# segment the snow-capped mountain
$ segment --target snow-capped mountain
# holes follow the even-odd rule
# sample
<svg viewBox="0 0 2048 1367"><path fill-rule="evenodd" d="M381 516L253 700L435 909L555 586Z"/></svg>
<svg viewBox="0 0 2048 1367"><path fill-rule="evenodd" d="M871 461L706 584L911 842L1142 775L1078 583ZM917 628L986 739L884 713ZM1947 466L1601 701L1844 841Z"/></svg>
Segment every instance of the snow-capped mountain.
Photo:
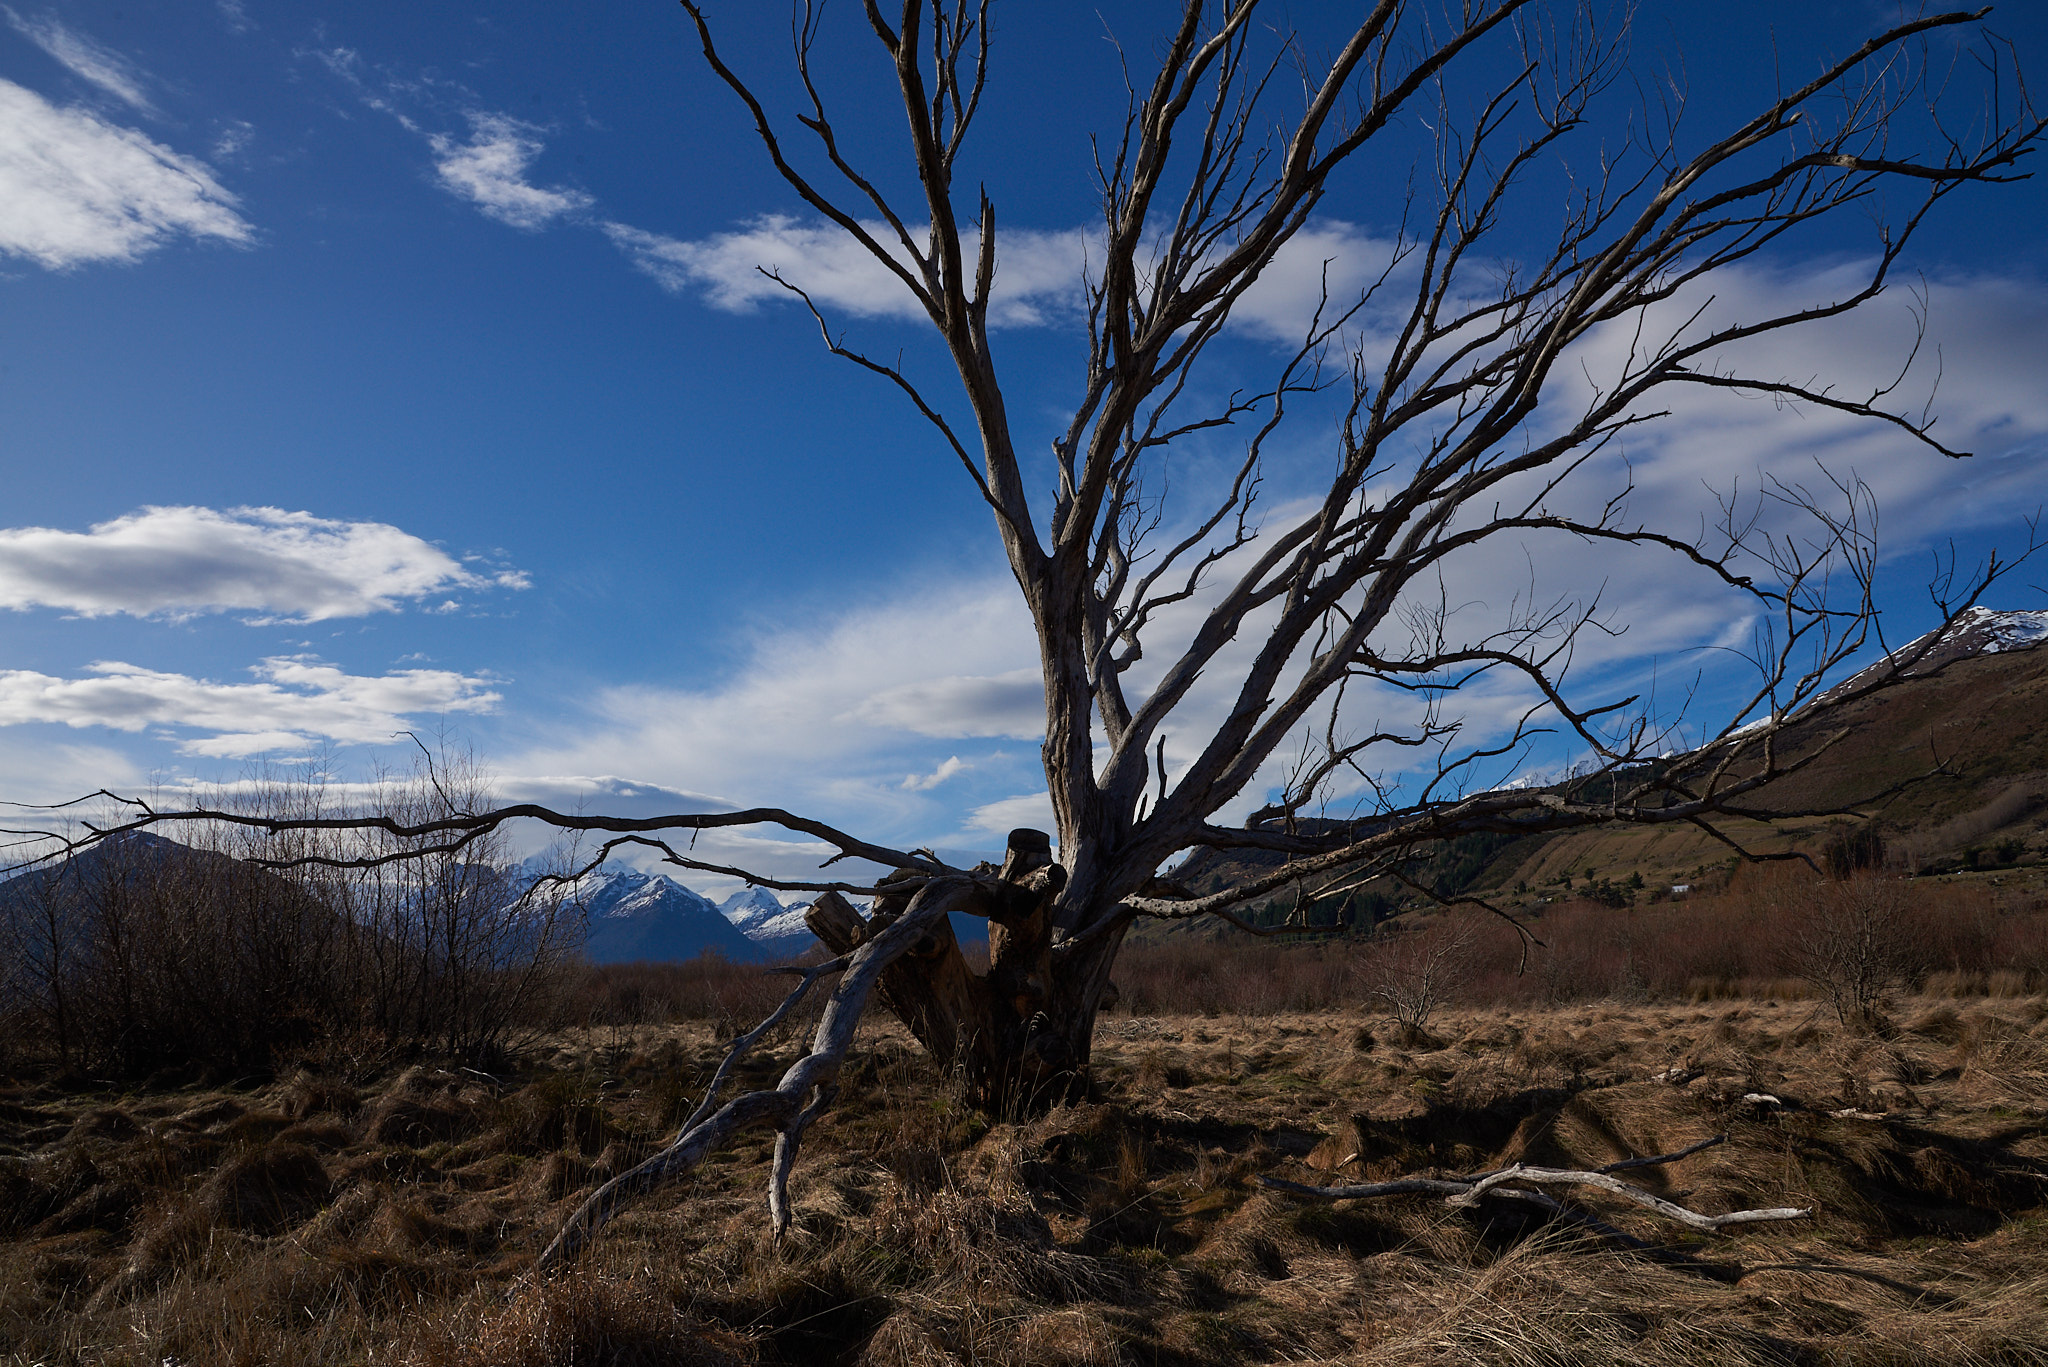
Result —
<svg viewBox="0 0 2048 1367"><path fill-rule="evenodd" d="M778 958L795 956L810 948L816 940L803 921L809 902L785 906L766 888L749 887L727 899L717 908L728 921L758 947Z"/></svg>
<svg viewBox="0 0 2048 1367"><path fill-rule="evenodd" d="M595 963L685 960L710 950L736 961L759 959L763 951L721 914L715 904L664 875L645 874L626 868L609 868L587 874L576 889L586 917L585 955Z"/></svg>
<svg viewBox="0 0 2048 1367"><path fill-rule="evenodd" d="M2026 649L2048 642L2048 611L2000 611L1977 605L1966 610L1945 630L1932 631L1893 651L1889 658L1908 656L1924 649L1925 653L1906 671L1910 676L1927 673L1954 660ZM1878 679L1888 663L1880 660L1828 691L1821 700L1828 700Z"/></svg>

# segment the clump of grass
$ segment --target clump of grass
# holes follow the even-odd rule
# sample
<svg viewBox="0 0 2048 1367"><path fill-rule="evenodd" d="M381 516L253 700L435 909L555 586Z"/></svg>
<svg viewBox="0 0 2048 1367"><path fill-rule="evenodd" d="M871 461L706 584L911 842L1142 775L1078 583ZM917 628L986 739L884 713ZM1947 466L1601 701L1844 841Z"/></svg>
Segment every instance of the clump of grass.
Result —
<svg viewBox="0 0 2048 1367"><path fill-rule="evenodd" d="M272 1235L316 1213L330 1198L333 1186L317 1153L305 1145L279 1142L238 1152L218 1168L199 1189L198 1199L211 1217L225 1227Z"/></svg>
<svg viewBox="0 0 2048 1367"><path fill-rule="evenodd" d="M461 1335L428 1333L412 1346L404 1361L408 1367L741 1367L758 1359L747 1337L687 1314L653 1278L608 1275L565 1277L523 1287L509 1303L464 1326Z"/></svg>

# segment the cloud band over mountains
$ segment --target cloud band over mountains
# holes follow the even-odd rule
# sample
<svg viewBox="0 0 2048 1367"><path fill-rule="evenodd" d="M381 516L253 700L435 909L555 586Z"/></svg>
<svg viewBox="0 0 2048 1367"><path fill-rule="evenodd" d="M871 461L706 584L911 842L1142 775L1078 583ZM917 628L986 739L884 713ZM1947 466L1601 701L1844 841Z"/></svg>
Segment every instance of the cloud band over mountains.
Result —
<svg viewBox="0 0 2048 1367"><path fill-rule="evenodd" d="M116 662L95 662L86 678L68 679L26 670L0 671L0 726L40 722L138 732L158 726L212 732L178 741L179 751L195 756L240 757L268 751L306 749L324 740L344 744L382 744L409 729L416 713L489 712L501 698L483 678L439 670L399 670L380 676L358 676L308 657L273 657L253 667L254 683L225 683Z"/></svg>

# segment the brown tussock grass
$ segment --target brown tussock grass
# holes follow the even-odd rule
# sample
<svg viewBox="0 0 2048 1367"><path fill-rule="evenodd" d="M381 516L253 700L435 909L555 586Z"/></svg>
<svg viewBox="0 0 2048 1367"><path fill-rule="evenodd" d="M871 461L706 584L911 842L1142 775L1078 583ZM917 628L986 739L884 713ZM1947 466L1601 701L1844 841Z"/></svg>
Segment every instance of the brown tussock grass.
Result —
<svg viewBox="0 0 2048 1367"><path fill-rule="evenodd" d="M1595 1364L2048 1362L2048 1003L2036 998L1938 995L1897 1000L1887 1033L1849 1033L1812 998L1448 1007L1418 1036L1352 1011L1115 1017L1098 1032L1096 1098L1028 1119L978 1115L892 1025L876 1022L839 1107L814 1126L794 1179L796 1227L779 1247L764 1235L765 1140L747 1140L688 1183L629 1207L572 1276L539 1287L520 1280L532 1257L591 1186L654 1148L717 1057L708 1023L574 1031L550 1038L525 1074L489 1076L423 1066L338 1080L306 1071L254 1086L105 1094L30 1079L0 1087L0 1361L106 1363L710 1364L1419 1363ZM1582 1208L1667 1250L1662 1262L1512 1210L1453 1211L1432 1200L1307 1204L1257 1188L1260 1173L1319 1183L1482 1169L1517 1160L1576 1168L1677 1148L1719 1132L1730 1142L1636 1179L1698 1210L1812 1203L1814 1220L1702 1239L1594 1192ZM787 1063L787 1039L758 1063L765 1078Z"/></svg>

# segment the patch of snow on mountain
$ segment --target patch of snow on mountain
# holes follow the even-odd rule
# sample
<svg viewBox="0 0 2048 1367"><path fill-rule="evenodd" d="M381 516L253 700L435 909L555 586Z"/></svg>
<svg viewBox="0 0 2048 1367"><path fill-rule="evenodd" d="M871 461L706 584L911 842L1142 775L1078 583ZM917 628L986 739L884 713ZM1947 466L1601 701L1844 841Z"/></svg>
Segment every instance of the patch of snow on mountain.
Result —
<svg viewBox="0 0 2048 1367"><path fill-rule="evenodd" d="M1979 648L1987 654L2025 648L2048 640L2048 611L2000 611L1978 606L1969 609L1959 617L1954 629L1958 633L1969 631L1983 631L1987 638Z"/></svg>
<svg viewBox="0 0 2048 1367"><path fill-rule="evenodd" d="M787 909L771 890L751 885L718 905L718 910L729 921L743 930L752 931L754 927L782 916Z"/></svg>

